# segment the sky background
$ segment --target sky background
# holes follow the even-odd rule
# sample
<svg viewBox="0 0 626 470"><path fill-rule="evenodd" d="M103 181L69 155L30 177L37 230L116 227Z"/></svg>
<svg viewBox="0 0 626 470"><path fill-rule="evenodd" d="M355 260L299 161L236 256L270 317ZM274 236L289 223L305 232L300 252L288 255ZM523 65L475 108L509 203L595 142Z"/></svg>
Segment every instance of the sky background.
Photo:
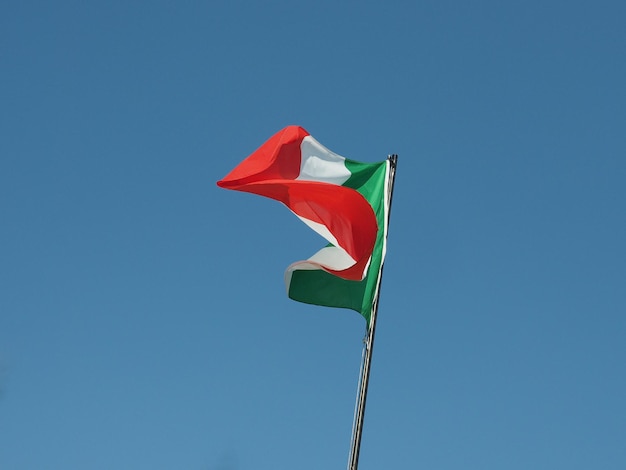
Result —
<svg viewBox="0 0 626 470"><path fill-rule="evenodd" d="M275 201L219 189L214 183L282 127L299 124L330 149L352 159L373 163L397 152L399 160L359 469L604 469L626 469L626 4L622 1L455 1L317 2L255 1L48 2L3 0L0 4L0 470L81 469L313 470L346 468L365 320L353 311L301 305L286 298L282 277L285 267L314 253L326 243Z"/></svg>

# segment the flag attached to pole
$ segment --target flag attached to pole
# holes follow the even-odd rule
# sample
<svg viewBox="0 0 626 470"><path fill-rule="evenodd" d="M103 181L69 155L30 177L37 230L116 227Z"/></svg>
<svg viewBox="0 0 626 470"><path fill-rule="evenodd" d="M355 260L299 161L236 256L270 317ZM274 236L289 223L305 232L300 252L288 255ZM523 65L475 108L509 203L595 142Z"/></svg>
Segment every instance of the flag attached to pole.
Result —
<svg viewBox="0 0 626 470"><path fill-rule="evenodd" d="M352 309L363 315L369 325L381 274L381 269L385 254L389 205L389 185L390 163L386 161L369 164L347 159L327 149L300 127L291 125L278 132L216 184L223 188L258 194L281 202L308 226L330 243L308 259L291 264L284 273L288 296L294 300L311 304Z"/></svg>

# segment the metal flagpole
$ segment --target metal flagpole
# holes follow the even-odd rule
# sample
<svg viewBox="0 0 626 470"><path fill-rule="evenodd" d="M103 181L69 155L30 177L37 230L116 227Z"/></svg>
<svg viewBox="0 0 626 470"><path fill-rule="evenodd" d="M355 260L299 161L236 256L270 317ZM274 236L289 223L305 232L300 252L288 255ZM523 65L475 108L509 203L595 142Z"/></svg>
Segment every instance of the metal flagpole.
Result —
<svg viewBox="0 0 626 470"><path fill-rule="evenodd" d="M358 388L352 432L352 441L348 466L348 470L357 470L359 457L362 433L367 392L369 380L371 360L373 350L377 311L379 302L384 260L380 269L369 328L364 339L364 346L362 358L360 376ZM397 161L397 155L393 154L388 157L390 171L388 181L388 198L387 203L388 207L387 216L387 231L389 226L389 221Z"/></svg>

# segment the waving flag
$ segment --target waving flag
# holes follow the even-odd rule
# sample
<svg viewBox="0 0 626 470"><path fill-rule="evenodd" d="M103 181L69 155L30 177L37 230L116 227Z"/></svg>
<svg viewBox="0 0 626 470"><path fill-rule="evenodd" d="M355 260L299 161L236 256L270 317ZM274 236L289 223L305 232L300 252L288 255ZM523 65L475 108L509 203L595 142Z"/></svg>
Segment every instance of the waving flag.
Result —
<svg viewBox="0 0 626 470"><path fill-rule="evenodd" d="M295 262L286 269L285 280L288 296L296 301L325 306L349 308L362 314L369 324L385 253L389 204L389 161L367 164L347 159L332 152L319 143L301 127L291 125L277 133L216 184L223 188L248 192L274 199L284 204L307 225L330 243L307 260Z"/></svg>

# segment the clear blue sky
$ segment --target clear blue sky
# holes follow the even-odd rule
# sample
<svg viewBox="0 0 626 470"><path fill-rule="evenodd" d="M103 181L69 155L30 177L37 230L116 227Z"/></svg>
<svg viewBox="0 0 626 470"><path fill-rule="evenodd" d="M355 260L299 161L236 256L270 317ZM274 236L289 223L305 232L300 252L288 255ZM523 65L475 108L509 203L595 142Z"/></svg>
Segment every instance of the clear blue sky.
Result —
<svg viewBox="0 0 626 470"><path fill-rule="evenodd" d="M367 163L400 154L360 465L360 469L623 470L626 463L626 2L522 1L253 2L249 1L43 2L4 0L0 6L0 466L1 470L166 469L215 470L344 469L347 462L364 322L356 312L297 304L285 296L282 275L286 266L315 252L324 242L275 201L218 189L214 183L275 132L289 124L301 125L332 151Z"/></svg>

